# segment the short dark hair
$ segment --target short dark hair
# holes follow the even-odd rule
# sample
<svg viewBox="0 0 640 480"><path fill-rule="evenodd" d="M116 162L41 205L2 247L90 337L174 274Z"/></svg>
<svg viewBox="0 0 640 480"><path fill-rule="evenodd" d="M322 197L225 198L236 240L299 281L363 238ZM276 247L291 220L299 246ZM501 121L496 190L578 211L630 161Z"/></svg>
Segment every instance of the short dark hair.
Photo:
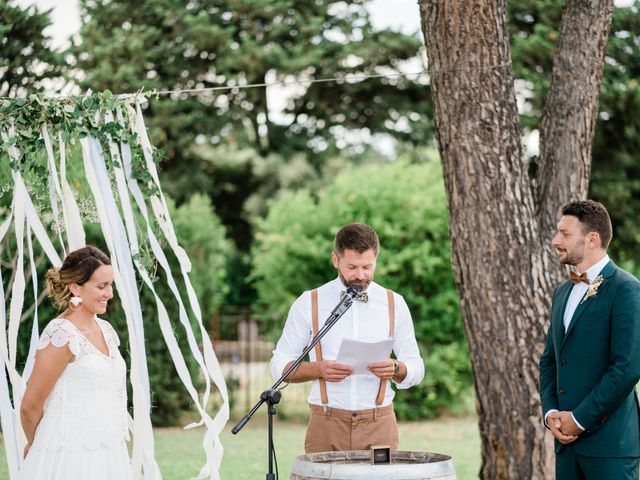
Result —
<svg viewBox="0 0 640 480"><path fill-rule="evenodd" d="M600 235L601 245L606 250L612 238L612 224L608 212L602 203L592 200L570 202L562 208L562 215L569 215L577 217L580 222L583 226L583 233L596 232Z"/></svg>
<svg viewBox="0 0 640 480"><path fill-rule="evenodd" d="M373 249L376 256L379 252L380 248L379 237L373 228L363 223L352 223L342 227L336 234L334 242L334 252L341 257L346 249L354 250L359 253L363 253L369 249Z"/></svg>

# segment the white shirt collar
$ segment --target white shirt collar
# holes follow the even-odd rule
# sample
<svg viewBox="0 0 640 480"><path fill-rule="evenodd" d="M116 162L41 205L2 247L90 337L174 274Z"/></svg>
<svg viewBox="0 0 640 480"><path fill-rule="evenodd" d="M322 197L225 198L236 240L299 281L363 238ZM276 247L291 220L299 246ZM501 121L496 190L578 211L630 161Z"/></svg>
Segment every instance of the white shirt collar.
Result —
<svg viewBox="0 0 640 480"><path fill-rule="evenodd" d="M590 283L593 283L595 279L609 262L610 260L609 256L606 253L605 256L599 261L586 270L587 275L589 279Z"/></svg>

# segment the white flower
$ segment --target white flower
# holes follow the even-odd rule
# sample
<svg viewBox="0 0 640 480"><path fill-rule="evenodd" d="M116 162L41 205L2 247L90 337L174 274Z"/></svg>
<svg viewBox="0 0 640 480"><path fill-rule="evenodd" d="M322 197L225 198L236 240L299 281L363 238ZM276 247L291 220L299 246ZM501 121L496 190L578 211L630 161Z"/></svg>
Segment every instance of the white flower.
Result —
<svg viewBox="0 0 640 480"><path fill-rule="evenodd" d="M601 284L603 283L604 279L602 275L598 275L590 285L585 295L580 303L583 303L590 298L591 298L597 295L598 290Z"/></svg>

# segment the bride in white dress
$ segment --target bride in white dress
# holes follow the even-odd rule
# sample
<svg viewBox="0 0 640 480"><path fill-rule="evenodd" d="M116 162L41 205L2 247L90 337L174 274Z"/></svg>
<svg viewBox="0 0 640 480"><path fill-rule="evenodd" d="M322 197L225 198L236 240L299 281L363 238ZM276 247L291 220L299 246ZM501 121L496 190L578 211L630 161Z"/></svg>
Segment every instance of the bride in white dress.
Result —
<svg viewBox="0 0 640 480"><path fill-rule="evenodd" d="M108 322L97 317L106 311L107 303L113 296L113 274L109 258L97 248L88 245L67 255L60 269L50 269L47 273L47 290L57 305L65 310L60 316L49 323L41 335L33 371L28 383L21 407L21 420L28 442L24 452L25 460L19 475L19 480L133 480L126 444L128 437L127 416L126 365L118 349L119 341L117 334Z"/></svg>

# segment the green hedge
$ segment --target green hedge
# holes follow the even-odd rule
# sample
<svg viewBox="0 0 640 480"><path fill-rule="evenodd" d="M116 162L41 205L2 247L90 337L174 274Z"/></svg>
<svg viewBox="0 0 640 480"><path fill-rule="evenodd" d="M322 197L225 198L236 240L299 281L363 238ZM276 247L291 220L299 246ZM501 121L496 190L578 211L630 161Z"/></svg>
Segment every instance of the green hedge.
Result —
<svg viewBox="0 0 640 480"><path fill-rule="evenodd" d="M450 265L450 249L446 201L440 165L436 160L420 164L395 163L348 170L337 178L314 198L308 191L299 191L272 202L267 217L257 225L256 242L253 252L253 280L258 294L260 309L264 314L262 329L274 339L278 337L291 304L303 291L325 283L336 275L330 256L333 237L342 225L356 220L373 226L380 236L381 248L375 280L403 295L412 313L417 339L423 349L427 374L422 384L407 391L399 391L395 401L399 418L412 419L433 417L444 410L457 411L470 390L471 374L458 300Z"/></svg>

